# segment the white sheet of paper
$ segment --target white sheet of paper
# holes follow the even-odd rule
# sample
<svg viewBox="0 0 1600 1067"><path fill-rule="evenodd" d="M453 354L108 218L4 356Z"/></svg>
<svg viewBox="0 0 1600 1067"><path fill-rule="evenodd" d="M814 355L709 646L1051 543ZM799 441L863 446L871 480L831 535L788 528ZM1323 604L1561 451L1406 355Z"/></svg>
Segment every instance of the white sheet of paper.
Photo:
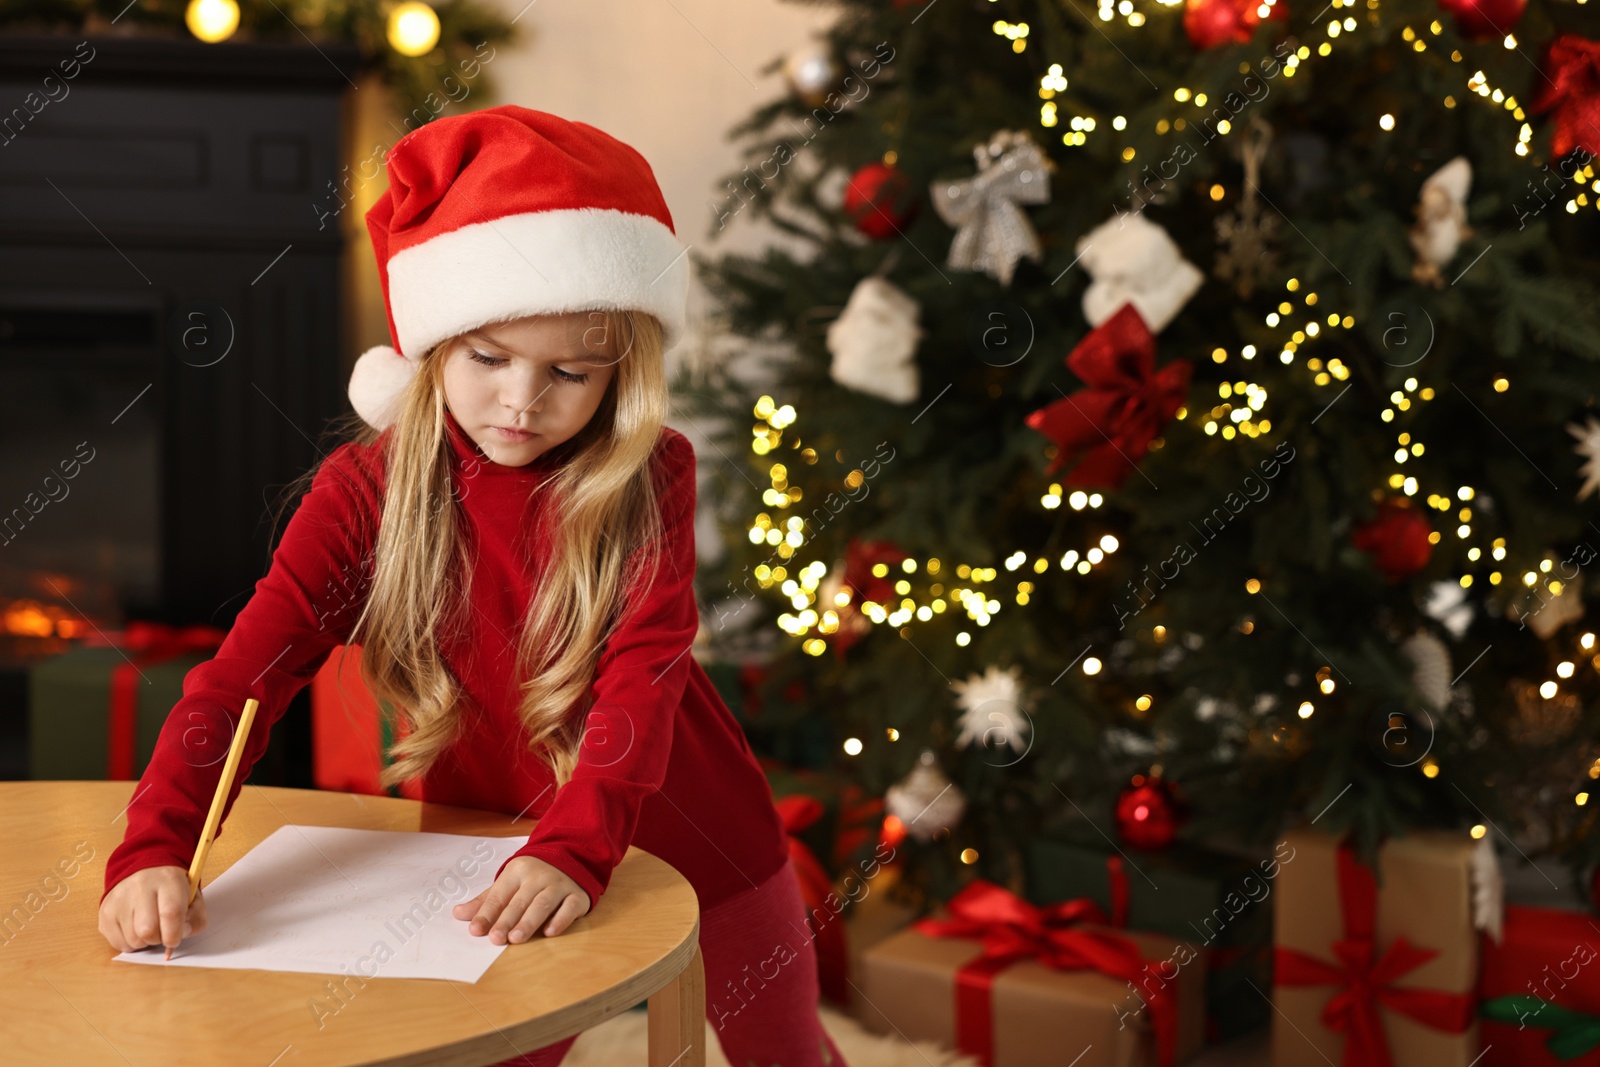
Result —
<svg viewBox="0 0 1600 1067"><path fill-rule="evenodd" d="M467 922L454 918L453 907L489 888L500 865L527 841L527 837L479 837L440 833L385 831L289 824L278 828L212 882L201 883L208 912L208 928L184 939L169 962L161 945L119 954L114 960L145 964L339 974L362 977L429 978L475 983L507 946L468 933Z"/></svg>

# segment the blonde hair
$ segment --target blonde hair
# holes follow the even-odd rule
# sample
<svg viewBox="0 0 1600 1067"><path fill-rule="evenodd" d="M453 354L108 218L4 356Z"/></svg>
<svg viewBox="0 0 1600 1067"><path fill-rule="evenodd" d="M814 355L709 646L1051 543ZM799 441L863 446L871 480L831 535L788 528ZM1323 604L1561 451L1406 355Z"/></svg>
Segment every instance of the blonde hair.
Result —
<svg viewBox="0 0 1600 1067"><path fill-rule="evenodd" d="M617 361L605 395L586 427L554 450L557 465L529 491L551 494L543 521L552 547L536 583L515 647L519 690L517 713L531 750L551 768L558 787L570 780L578 759L591 684L602 648L654 578L662 528L652 458L668 409L660 323L650 314L627 310L591 312L602 318ZM375 698L392 704L408 732L387 750L393 761L379 776L385 789L423 775L462 732L461 686L440 653L440 636L453 632L470 641L476 629L469 600L472 567L459 526L461 505L453 491L443 383L443 365L456 337L427 350L401 398L384 453L385 483L368 595L347 642L361 647L361 677ZM358 443L371 444L382 436L369 426L353 435Z"/></svg>

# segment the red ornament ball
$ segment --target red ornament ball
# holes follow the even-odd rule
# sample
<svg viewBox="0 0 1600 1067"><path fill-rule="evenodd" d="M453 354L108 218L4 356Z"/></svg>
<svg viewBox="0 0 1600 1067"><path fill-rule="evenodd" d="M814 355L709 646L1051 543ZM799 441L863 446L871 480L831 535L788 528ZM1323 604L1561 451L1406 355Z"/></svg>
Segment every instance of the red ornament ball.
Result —
<svg viewBox="0 0 1600 1067"><path fill-rule="evenodd" d="M1507 36L1526 8L1526 0L1440 0L1440 7L1453 16L1461 32L1470 38L1481 40Z"/></svg>
<svg viewBox="0 0 1600 1067"><path fill-rule="evenodd" d="M917 202L912 193L908 176L891 163L875 162L861 167L850 178L843 197L843 208L859 231L872 238L881 240L895 237L917 213Z"/></svg>
<svg viewBox="0 0 1600 1067"><path fill-rule="evenodd" d="M1351 538L1353 545L1370 556L1374 564L1385 576L1390 583L1396 583L1421 570L1430 559L1433 545L1430 539L1433 532L1425 517L1404 497L1389 497L1380 506L1374 517L1356 527Z"/></svg>
<svg viewBox="0 0 1600 1067"><path fill-rule="evenodd" d="M1129 787L1122 791L1117 800L1114 816L1118 836L1125 845L1147 850L1164 849L1172 844L1182 819L1182 804L1173 786L1161 777L1136 775Z"/></svg>
<svg viewBox="0 0 1600 1067"><path fill-rule="evenodd" d="M1243 44L1249 42L1257 25L1264 20L1285 21L1288 15L1287 0L1186 0L1183 20L1185 31L1192 45L1198 49L1208 49L1232 42Z"/></svg>

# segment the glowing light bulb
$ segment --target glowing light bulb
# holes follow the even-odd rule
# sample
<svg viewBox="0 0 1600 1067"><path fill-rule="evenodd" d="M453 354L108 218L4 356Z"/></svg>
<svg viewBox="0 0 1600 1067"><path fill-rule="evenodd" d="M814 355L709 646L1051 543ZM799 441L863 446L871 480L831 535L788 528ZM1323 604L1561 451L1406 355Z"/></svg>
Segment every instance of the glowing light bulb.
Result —
<svg viewBox="0 0 1600 1067"><path fill-rule="evenodd" d="M440 24L437 15L432 8L421 0L407 0L393 9L387 22L387 39L396 52L409 57L420 57L432 50L438 42L440 34Z"/></svg>
<svg viewBox="0 0 1600 1067"><path fill-rule="evenodd" d="M191 0L186 9L185 22L191 33L198 39L207 43L219 42L231 36L237 28L240 20L240 12L236 0Z"/></svg>

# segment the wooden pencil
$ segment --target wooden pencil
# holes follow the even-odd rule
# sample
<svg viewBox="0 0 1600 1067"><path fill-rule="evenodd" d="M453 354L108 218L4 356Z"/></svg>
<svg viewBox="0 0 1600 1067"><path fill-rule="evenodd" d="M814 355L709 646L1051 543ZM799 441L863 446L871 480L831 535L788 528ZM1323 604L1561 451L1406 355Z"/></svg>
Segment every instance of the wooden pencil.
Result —
<svg viewBox="0 0 1600 1067"><path fill-rule="evenodd" d="M238 727L235 732L197 848L188 871L189 887L185 911L191 906L199 888L202 871L222 815L258 705L256 698L248 698ZM164 959L170 960L172 948L167 947Z"/></svg>

